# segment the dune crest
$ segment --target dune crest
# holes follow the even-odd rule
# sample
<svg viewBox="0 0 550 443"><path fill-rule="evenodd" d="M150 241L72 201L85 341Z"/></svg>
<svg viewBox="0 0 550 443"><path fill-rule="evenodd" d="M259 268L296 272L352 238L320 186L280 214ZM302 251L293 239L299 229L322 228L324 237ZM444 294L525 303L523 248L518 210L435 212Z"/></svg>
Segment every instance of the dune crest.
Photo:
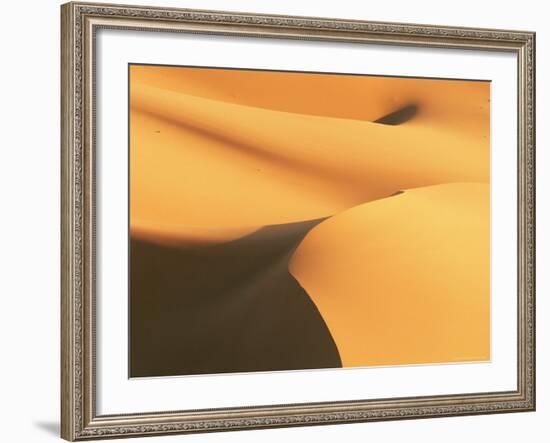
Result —
<svg viewBox="0 0 550 443"><path fill-rule="evenodd" d="M413 104L421 104L422 108L417 117L421 121L436 121L454 132L463 132L489 134L484 119L489 111L488 83L457 80L424 79L396 77L332 74L271 71L223 69L197 69L180 67L131 65L132 81L148 86L161 87L169 92L178 93L229 103L245 105L250 107L301 114L367 121L374 121L401 108Z"/></svg>
<svg viewBox="0 0 550 443"><path fill-rule="evenodd" d="M490 297L489 284L490 82L371 76L131 65L129 70L130 174L130 373L135 377L406 364L484 361L490 357Z"/></svg>
<svg viewBox="0 0 550 443"><path fill-rule="evenodd" d="M323 319L308 295L288 272L288 261L297 244L318 220L309 220L301 223L268 226L239 239L220 244L161 245L133 238L131 245L131 280L130 341L131 375L135 377L157 375L202 374L233 372L288 370L311 368L334 368L342 365L335 343Z"/></svg>
<svg viewBox="0 0 550 443"><path fill-rule="evenodd" d="M488 318L490 305L489 292L489 188L488 184L460 183L413 189L392 197L358 206L324 221L309 232L294 253L289 265L290 272L305 289L321 313L336 342L344 366L358 366L465 361L483 361L489 359L490 332Z"/></svg>
<svg viewBox="0 0 550 443"><path fill-rule="evenodd" d="M402 124L389 125L334 116L323 116L299 113L290 105L287 111L253 107L250 100L236 103L177 92L145 82L132 70L130 135L132 148L130 154L131 218L140 221L142 228L151 231L160 227L169 219L172 226L180 226L183 238L188 237L185 226L202 226L206 228L238 228L295 222L332 215L353 206L384 197L398 190L444 183L465 181L488 182L489 142L479 131L452 132L436 117L426 120L430 100L417 102L418 114ZM375 111L376 118L388 117L379 106ZM480 120L488 122L489 115L487 111ZM389 111L399 112L401 108L394 105Z"/></svg>

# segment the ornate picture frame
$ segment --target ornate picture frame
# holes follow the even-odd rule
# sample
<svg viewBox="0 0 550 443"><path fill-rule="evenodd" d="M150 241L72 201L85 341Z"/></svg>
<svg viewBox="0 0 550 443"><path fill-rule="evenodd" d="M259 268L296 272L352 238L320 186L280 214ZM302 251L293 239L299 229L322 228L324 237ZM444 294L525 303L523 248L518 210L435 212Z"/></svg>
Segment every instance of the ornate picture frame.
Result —
<svg viewBox="0 0 550 443"><path fill-rule="evenodd" d="M61 179L62 221L62 288L61 301L62 334L61 397L62 416L61 435L68 441L116 437L123 437L296 426L529 411L535 411L535 34L531 32L462 28L442 26L371 22L334 19L280 16L71 2L61 6L62 28L62 98L62 175ZM373 44L413 47L475 50L511 53L517 55L517 110L518 122L517 145L517 227L517 389L508 391L323 402L137 413L129 411L119 414L101 415L97 413L96 336L96 183L98 179L96 168L95 91L97 78L95 70L96 32L101 29L188 33L209 35L255 37L276 39Z"/></svg>

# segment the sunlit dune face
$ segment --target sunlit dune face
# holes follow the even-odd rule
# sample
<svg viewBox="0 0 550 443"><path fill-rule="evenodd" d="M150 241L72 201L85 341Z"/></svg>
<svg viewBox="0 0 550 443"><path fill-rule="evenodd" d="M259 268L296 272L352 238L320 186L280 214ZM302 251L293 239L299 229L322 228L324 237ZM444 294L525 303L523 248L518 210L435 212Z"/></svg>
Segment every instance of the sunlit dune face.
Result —
<svg viewBox="0 0 550 443"><path fill-rule="evenodd" d="M399 195L358 206L337 215L322 223L308 233L294 254L290 264L290 271L310 295L320 311L336 341L344 366L354 366L489 360L489 350L489 185L473 183L459 183L408 190Z"/></svg>
<svg viewBox="0 0 550 443"><path fill-rule="evenodd" d="M141 226L201 227L222 228L285 223L328 216L361 203L388 196L397 190L449 182L467 181L487 182L489 167L488 112L489 84L482 82L471 82L273 72L132 66L130 71L131 139L131 213L133 224ZM392 126L372 122L412 103L418 108L416 115L405 124Z"/></svg>
<svg viewBox="0 0 550 443"><path fill-rule="evenodd" d="M490 124L490 86L489 82L267 71L130 65L130 232L134 246L130 264L132 305L143 304L131 322L132 362L136 375L155 375L473 361L489 360ZM274 342L269 345L279 358L280 366L257 355L266 345L248 346L245 336L276 337L278 328L289 328L283 307L264 310L284 292L297 319L307 314L312 322L308 334L296 332L295 343ZM196 352L201 324L209 324L210 347L233 330L240 350L219 348L219 362ZM160 342L176 345L182 360L197 362L196 368L159 352ZM192 303L196 311L183 311L191 293L198 295L205 284L210 289ZM324 339L308 361L306 357L316 334ZM197 328L181 321L185 314L197 319ZM144 281L143 269L152 275ZM155 309L144 309L154 301ZM219 279L215 290L209 286Z"/></svg>

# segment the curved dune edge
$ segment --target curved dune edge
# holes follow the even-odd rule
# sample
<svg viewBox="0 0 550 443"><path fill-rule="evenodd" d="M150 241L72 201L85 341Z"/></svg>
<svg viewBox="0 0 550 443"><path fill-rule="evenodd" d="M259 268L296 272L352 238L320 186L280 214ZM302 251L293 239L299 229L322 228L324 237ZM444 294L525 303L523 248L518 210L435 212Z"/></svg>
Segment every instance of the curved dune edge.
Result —
<svg viewBox="0 0 550 443"><path fill-rule="evenodd" d="M170 220L171 225L237 228L287 223L329 216L359 204L387 196L399 190L457 181L489 182L489 142L474 131L457 135L436 124L416 123L417 117L401 125L392 126L369 122L280 112L214 101L142 85L132 89L131 106L130 198L131 220L148 221L150 230Z"/></svg>
<svg viewBox="0 0 550 443"><path fill-rule="evenodd" d="M149 242L132 237L130 277L131 297L130 322L130 371L132 377L307 369L341 367L342 363L333 339L322 317L308 295L288 271L288 262L295 247L304 236L319 220L310 220L299 223L264 227L256 232L223 244L181 244L177 246Z"/></svg>
<svg viewBox="0 0 550 443"><path fill-rule="evenodd" d="M489 360L489 164L489 83L457 81L148 66L130 66L130 336L131 376L145 376L474 361Z"/></svg>
<svg viewBox="0 0 550 443"><path fill-rule="evenodd" d="M253 234L264 227L238 227L216 228L162 224L158 224L146 221L132 220L130 235L134 239L147 242L158 245L189 247L213 245L235 240Z"/></svg>
<svg viewBox="0 0 550 443"><path fill-rule="evenodd" d="M291 258L289 270L307 292L321 313L336 343L344 366L360 366L469 361L485 361L490 359L489 224L489 184L462 183L436 186L410 190L394 197L358 206L326 220L308 233Z"/></svg>
<svg viewBox="0 0 550 443"><path fill-rule="evenodd" d="M131 65L130 70L132 84L160 87L174 93L189 95L232 104L239 104L256 108L293 113L369 121L374 121L396 110L412 104L423 104L418 119L434 122L456 132L469 132L488 131L485 119L489 111L489 82L467 82L460 80L447 80L337 74L319 74L254 70L210 69L162 66L147 66Z"/></svg>
<svg viewBox="0 0 550 443"><path fill-rule="evenodd" d="M162 88L142 85L131 90L131 105L133 109L160 117L175 124L237 147L245 153L307 172L334 178L344 174L348 179L357 180L365 170L362 166L370 165L369 172L384 177L389 170L399 169L405 180L418 179L418 174L428 173L427 181L436 174L440 181L444 173L454 180L487 181L487 171L479 154L479 150L488 146L478 132L469 131L461 134L455 134L437 125L413 124L417 117L403 125L393 127L373 122L268 110L237 104L232 104L168 91ZM417 154L428 154L418 166L419 170L414 174L405 165L395 162L395 154L400 154L405 161ZM334 156L334 149L338 147L344 151L338 156ZM369 158L364 154L373 154L372 149L377 149L377 155ZM450 163L442 163L442 159L454 161ZM407 150L402 144L406 137ZM422 109L421 101L417 106ZM392 112L401 108L395 107ZM453 148L460 147L458 151Z"/></svg>

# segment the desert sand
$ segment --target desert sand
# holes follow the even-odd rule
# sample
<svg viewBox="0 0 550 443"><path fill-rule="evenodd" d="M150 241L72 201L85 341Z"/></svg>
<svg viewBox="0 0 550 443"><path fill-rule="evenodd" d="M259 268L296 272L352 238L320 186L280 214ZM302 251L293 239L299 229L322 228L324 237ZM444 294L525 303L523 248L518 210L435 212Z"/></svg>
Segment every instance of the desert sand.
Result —
<svg viewBox="0 0 550 443"><path fill-rule="evenodd" d="M290 270L314 301L335 339L344 366L380 365L488 360L490 335L489 322L490 309L489 290L489 185L474 183L454 183L409 190L393 197L364 204L345 211L327 220L311 230L305 237L291 259Z"/></svg>
<svg viewBox="0 0 550 443"><path fill-rule="evenodd" d="M489 132L490 86L488 82L131 65L130 74L131 367L134 376L472 361L489 360L489 220Z"/></svg>

